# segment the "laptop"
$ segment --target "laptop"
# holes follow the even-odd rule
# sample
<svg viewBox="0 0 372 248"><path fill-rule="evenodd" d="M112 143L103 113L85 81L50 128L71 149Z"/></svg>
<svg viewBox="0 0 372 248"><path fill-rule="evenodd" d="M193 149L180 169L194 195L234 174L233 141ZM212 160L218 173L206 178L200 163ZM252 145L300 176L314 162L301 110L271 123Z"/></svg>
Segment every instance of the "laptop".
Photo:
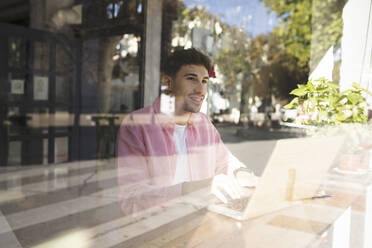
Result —
<svg viewBox="0 0 372 248"><path fill-rule="evenodd" d="M319 137L288 139L279 140L276 144L263 173L255 189L245 189L246 195L240 199L231 201L226 204L215 199L208 207L208 210L239 220L244 220L253 218L277 211L301 202L306 199L310 199L317 195L320 187L330 167L333 163L338 153L344 142L344 137L338 136L332 137Z"/></svg>

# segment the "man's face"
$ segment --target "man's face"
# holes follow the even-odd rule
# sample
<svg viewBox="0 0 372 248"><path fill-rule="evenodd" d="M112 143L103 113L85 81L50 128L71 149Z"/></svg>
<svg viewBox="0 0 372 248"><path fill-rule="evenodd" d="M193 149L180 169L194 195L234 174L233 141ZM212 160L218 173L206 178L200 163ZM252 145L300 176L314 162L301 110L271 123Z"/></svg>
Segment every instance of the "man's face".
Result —
<svg viewBox="0 0 372 248"><path fill-rule="evenodd" d="M172 93L175 97L175 108L176 114L184 114L188 112L194 113L199 112L207 91L207 84L209 79L209 75L207 70L204 66L200 65L183 65L172 80L172 86L171 84Z"/></svg>

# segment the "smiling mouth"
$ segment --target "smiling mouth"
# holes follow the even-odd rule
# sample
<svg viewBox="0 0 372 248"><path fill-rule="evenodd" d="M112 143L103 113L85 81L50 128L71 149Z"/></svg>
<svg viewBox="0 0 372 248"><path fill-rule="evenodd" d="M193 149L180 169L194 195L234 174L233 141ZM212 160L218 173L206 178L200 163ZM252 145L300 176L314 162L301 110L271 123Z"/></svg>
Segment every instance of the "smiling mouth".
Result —
<svg viewBox="0 0 372 248"><path fill-rule="evenodd" d="M196 104L200 104L198 105L202 104L203 100L204 100L204 96L190 96L190 99Z"/></svg>

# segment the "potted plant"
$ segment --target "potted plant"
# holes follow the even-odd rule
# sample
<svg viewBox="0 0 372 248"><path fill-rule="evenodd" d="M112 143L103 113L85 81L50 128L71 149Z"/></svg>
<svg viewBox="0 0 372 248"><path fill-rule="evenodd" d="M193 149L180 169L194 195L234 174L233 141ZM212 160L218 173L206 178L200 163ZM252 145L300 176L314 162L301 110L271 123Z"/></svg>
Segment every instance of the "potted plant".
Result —
<svg viewBox="0 0 372 248"><path fill-rule="evenodd" d="M320 78L314 80L310 79L307 84L301 85L289 93L296 96L289 104L283 107L289 109L297 108L299 114L294 122L313 127L307 130L309 135L344 135L346 138L346 145L340 158L338 170L349 171L355 171L368 168L370 159L365 159L365 154L369 155L363 147L367 147L372 140L372 129L368 122L368 105L366 99L366 95L372 95L369 91L361 87L356 83L352 83L352 88L344 91L339 91L339 86L335 83L324 78Z"/></svg>

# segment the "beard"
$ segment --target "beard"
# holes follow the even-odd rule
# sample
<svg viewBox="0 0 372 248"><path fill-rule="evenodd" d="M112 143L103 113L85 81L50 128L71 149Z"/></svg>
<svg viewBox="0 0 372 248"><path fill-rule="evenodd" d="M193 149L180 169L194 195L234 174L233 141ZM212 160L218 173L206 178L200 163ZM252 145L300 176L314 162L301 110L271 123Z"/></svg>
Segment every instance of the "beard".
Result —
<svg viewBox="0 0 372 248"><path fill-rule="evenodd" d="M196 113L200 112L200 111L202 104L198 105L193 103L184 102L183 107L183 111L187 112Z"/></svg>

